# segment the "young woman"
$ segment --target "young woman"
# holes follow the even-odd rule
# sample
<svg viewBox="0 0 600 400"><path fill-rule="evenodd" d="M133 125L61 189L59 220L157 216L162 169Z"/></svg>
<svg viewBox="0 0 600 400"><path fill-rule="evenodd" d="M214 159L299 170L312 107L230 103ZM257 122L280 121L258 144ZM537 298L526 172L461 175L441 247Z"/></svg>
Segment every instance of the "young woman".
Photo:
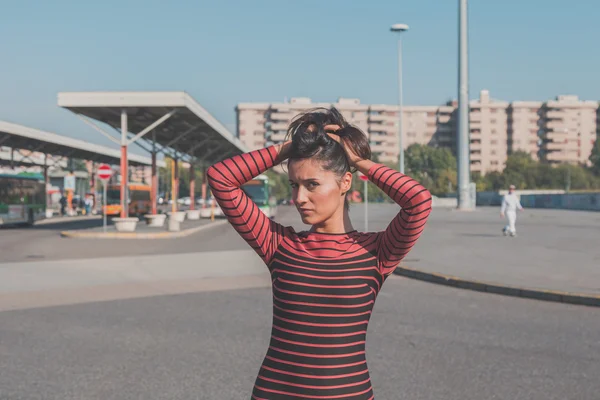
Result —
<svg viewBox="0 0 600 400"><path fill-rule="evenodd" d="M273 319L270 345L256 380L252 396L254 400L303 399L336 399L359 400L374 399L366 361L365 342L368 322L377 296L384 282L421 235L431 209L431 197L427 189L409 177L370 160L371 153L366 136L358 129L348 125L339 112L333 108L329 110L313 110L294 120L288 130L289 142L226 159L212 166L207 172L209 184L215 197L231 224L265 262L271 274L273 299ZM291 227L285 227L267 218L240 188L244 183L286 159L293 199L303 222L311 226L309 231L297 232ZM384 232L357 232L350 221L346 193L351 189L352 172L358 169L402 207Z"/></svg>

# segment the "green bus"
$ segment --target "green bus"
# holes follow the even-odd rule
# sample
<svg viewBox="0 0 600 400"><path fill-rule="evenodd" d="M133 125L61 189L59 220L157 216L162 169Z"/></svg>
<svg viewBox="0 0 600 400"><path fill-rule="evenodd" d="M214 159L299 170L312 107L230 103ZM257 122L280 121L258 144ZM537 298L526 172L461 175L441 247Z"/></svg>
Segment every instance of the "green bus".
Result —
<svg viewBox="0 0 600 400"><path fill-rule="evenodd" d="M277 206L276 199L271 194L271 189L269 185L269 180L266 175L262 174L251 180L242 186L242 190L249 196L266 216L272 219L276 216L276 210Z"/></svg>
<svg viewBox="0 0 600 400"><path fill-rule="evenodd" d="M25 223L31 225L36 221L45 218L46 206L46 186L42 176L32 176L4 174L0 174L0 225L20 224Z"/></svg>

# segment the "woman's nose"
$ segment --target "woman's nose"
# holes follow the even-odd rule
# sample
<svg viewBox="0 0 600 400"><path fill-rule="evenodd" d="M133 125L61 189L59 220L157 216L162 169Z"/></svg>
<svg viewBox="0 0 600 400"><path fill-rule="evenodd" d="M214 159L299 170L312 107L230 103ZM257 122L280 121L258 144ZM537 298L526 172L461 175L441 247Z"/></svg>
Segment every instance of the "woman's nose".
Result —
<svg viewBox="0 0 600 400"><path fill-rule="evenodd" d="M301 205L306 204L307 200L306 191L301 188L301 187L297 189L296 194L295 202L297 205Z"/></svg>

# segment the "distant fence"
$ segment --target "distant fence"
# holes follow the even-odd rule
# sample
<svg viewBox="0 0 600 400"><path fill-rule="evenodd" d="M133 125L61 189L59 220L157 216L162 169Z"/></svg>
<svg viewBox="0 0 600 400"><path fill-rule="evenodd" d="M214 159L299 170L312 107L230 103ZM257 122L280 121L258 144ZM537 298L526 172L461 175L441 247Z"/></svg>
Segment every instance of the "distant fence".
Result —
<svg viewBox="0 0 600 400"><path fill-rule="evenodd" d="M566 193L563 191L540 191L536 193L532 191L523 192L515 191L519 195L522 206L528 208L545 208L560 209L579 210L600 211L600 192L582 193ZM477 192L477 206L500 206L504 192Z"/></svg>
<svg viewBox="0 0 600 400"><path fill-rule="evenodd" d="M434 196L433 195L432 202L432 207L439 208L457 208L458 203L458 199L456 198L441 198Z"/></svg>

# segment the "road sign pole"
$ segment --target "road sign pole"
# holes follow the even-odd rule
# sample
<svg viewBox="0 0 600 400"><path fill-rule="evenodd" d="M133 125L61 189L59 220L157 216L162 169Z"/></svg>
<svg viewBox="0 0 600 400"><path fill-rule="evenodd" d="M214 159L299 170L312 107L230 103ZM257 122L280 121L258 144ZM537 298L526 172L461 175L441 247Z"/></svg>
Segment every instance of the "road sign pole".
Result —
<svg viewBox="0 0 600 400"><path fill-rule="evenodd" d="M103 185L103 197L102 201L103 205L103 232L106 233L107 227L107 185L112 175L112 170L110 166L105 164L101 164L98 168L97 173L98 177L101 181Z"/></svg>
<svg viewBox="0 0 600 400"><path fill-rule="evenodd" d="M103 232L106 233L107 229L107 209L106 205L107 205L106 201L107 195L107 180L103 180L103 228Z"/></svg>

